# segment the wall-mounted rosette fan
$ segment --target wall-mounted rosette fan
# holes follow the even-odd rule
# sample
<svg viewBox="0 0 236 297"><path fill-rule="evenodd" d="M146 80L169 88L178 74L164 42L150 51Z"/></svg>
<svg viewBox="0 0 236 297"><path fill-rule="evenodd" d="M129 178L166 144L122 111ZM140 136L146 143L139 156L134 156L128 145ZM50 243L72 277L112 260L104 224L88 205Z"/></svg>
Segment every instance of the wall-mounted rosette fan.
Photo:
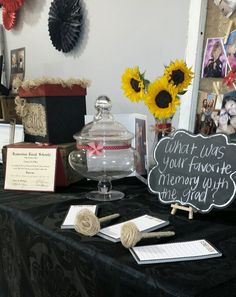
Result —
<svg viewBox="0 0 236 297"><path fill-rule="evenodd" d="M0 4L2 5L2 14L3 24L5 28L5 29L10 30L14 27L16 23L16 19L17 11L23 6L24 2L24 0L0 0Z"/></svg>
<svg viewBox="0 0 236 297"><path fill-rule="evenodd" d="M78 41L81 34L82 24L82 14L81 9L80 0L54 0L51 5L49 12L48 27L50 38L54 47L59 51L66 53L70 52L74 48Z"/></svg>

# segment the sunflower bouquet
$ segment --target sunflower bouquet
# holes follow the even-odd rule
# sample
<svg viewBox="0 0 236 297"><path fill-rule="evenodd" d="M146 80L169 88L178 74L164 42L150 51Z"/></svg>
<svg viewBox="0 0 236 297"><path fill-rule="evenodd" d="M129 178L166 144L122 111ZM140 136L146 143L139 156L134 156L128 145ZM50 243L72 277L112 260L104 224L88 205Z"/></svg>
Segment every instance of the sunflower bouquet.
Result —
<svg viewBox="0 0 236 297"><path fill-rule="evenodd" d="M166 129L166 123L172 119L176 111L176 107L180 104L180 95L183 95L186 91L193 77L192 69L187 67L186 63L182 60L176 60L165 67L164 75L152 82L145 79L145 73L140 73L139 67L127 68L122 76L122 88L126 97L128 97L131 101L136 102L143 100L146 105L157 121L159 127Z"/></svg>

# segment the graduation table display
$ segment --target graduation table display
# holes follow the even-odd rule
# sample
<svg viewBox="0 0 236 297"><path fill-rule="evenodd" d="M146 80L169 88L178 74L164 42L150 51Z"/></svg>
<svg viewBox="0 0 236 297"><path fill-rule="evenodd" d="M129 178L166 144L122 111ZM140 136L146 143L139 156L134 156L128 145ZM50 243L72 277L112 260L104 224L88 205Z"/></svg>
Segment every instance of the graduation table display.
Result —
<svg viewBox="0 0 236 297"><path fill-rule="evenodd" d="M219 210L214 209L208 214L195 214L194 219L190 220L181 212L174 216L170 215L170 206L160 203L155 195L151 194L145 185L135 178L128 178L113 182L115 187L125 193L125 198L119 201L98 203L98 216L102 217L112 213L118 213L122 215L113 223L117 223L146 214L170 221L170 224L161 230L175 231L176 236L168 238L144 240L137 245L177 242L192 240L206 239L222 252L222 257L195 261L142 265L138 265L129 251L119 243L114 243L98 236L86 237L72 230L60 229L70 205L94 204L94 201L90 201L83 198L83 194L94 188L97 183L92 181L81 181L67 188L59 189L54 193L49 193L10 191L3 191L3 179L1 167L0 189L0 297L7 297L101 297L108 296L119 297L138 296L153 297L187 297L236 296L236 203L235 199L227 208Z"/></svg>

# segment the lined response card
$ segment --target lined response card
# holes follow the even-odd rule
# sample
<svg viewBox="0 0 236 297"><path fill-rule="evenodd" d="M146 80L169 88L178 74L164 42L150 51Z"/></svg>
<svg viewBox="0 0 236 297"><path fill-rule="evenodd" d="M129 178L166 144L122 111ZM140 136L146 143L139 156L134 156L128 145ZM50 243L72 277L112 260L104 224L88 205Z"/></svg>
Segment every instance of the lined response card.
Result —
<svg viewBox="0 0 236 297"><path fill-rule="evenodd" d="M76 216L78 212L84 209L88 209L94 213L95 215L97 211L97 205L71 205L66 216L64 221L62 225L61 224L61 229L74 229L74 224Z"/></svg>
<svg viewBox="0 0 236 297"><path fill-rule="evenodd" d="M171 262L184 261L204 259L208 258L219 257L223 255L207 241L204 239L199 240L191 241L173 243L152 245L144 246L140 246L134 247L130 249L131 254L133 255L138 264L147 264L158 263Z"/></svg>
<svg viewBox="0 0 236 297"><path fill-rule="evenodd" d="M140 232L145 231L147 232L155 230L165 226L169 224L169 222L156 217L151 216L146 214L146 215L141 216L128 221L127 221L107 227L106 228L102 228L98 234L99 236L114 242L116 242L120 241L120 235L121 229L124 223L131 222L135 223Z"/></svg>

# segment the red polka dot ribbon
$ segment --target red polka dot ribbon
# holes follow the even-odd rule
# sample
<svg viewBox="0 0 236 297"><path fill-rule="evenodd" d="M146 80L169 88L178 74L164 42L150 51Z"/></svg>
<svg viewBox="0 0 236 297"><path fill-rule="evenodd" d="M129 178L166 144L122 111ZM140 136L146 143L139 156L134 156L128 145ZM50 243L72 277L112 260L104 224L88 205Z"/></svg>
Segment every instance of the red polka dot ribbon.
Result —
<svg viewBox="0 0 236 297"><path fill-rule="evenodd" d="M88 143L88 145L81 145L77 144L77 149L84 149L89 151L89 156L96 155L102 155L103 150L117 150L128 149L132 146L131 145L115 146L104 146L100 144L94 143L96 142L90 142L92 143Z"/></svg>

